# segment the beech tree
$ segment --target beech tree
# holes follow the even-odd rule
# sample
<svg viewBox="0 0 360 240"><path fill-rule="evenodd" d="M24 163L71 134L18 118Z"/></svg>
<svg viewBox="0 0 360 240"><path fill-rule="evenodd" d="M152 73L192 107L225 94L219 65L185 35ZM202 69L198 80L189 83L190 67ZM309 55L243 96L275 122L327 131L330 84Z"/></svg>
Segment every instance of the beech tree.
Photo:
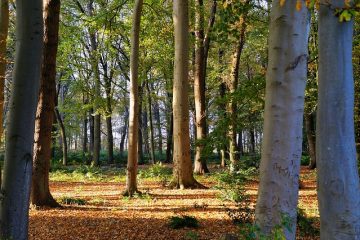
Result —
<svg viewBox="0 0 360 240"><path fill-rule="evenodd" d="M34 144L33 169L31 195L31 203L37 206L45 206L56 207L60 205L55 201L50 192L49 185L49 176L51 153L52 129L54 117L56 90L56 58L58 43L59 22L60 10L60 0L44 0L44 45L42 69L39 97L36 114Z"/></svg>
<svg viewBox="0 0 360 240"><path fill-rule="evenodd" d="M264 136L262 146L262 155L260 167L260 182L256 210L256 222L263 233L270 234L274 227L280 223L283 213L289 217L291 225L289 230L284 228L286 239L295 239L296 229L296 222L299 181L300 159L302 151L302 130L304 102L304 94L307 76L307 50L309 19L308 9L304 7L297 11L296 1L287 1L282 7L280 1L274 1L271 10L271 18L270 27L268 65L266 81L264 124Z"/></svg>
<svg viewBox="0 0 360 240"><path fill-rule="evenodd" d="M138 79L139 55L139 40L141 17L143 2L143 0L136 0L135 3L133 15L133 25L131 35L131 45L130 68L130 95L129 118L128 148L127 175L125 195L131 196L138 191L137 186L137 179L138 151L139 117Z"/></svg>
<svg viewBox="0 0 360 240"><path fill-rule="evenodd" d="M354 85L352 59L353 28L354 20L340 22L334 11L345 9L346 1L340 0L323 1L320 5L319 14L319 83L316 148L317 155L318 185L318 194L320 217L320 238L326 240L339 239L343 240L360 238L360 197L359 178L357 165L354 128Z"/></svg>
<svg viewBox="0 0 360 240"><path fill-rule="evenodd" d="M12 93L9 105L9 112L6 138L5 161L4 177L1 188L2 195L0 209L0 234L2 239L27 239L28 235L28 218L32 165L35 119L35 115L40 78L41 63L43 40L43 25L42 10L43 4L41 0L16 0L16 53L13 77Z"/></svg>
<svg viewBox="0 0 360 240"><path fill-rule="evenodd" d="M202 187L195 179L193 175L192 165L190 153L189 117L189 105L188 92L189 84L188 80L189 40L189 30L188 7L188 0L174 0L173 5L173 15L175 42L174 78L173 85L173 147L173 160L174 164L173 175L173 180L171 186L179 189Z"/></svg>

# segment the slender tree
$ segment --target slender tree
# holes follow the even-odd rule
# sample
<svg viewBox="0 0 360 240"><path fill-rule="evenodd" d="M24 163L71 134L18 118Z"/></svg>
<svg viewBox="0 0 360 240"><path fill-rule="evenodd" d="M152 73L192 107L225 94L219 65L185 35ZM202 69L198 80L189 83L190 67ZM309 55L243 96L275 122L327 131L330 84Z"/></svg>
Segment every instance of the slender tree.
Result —
<svg viewBox="0 0 360 240"><path fill-rule="evenodd" d="M174 0L173 5L173 18L175 29L175 50L174 71L173 94L173 113L174 117L173 134L174 147L173 154L174 169L173 172L173 180L170 186L181 189L188 188L194 188L203 186L197 182L193 176L192 164L191 160L190 151L189 119L189 108L188 89L189 85L188 78L189 30L188 7L188 0Z"/></svg>
<svg viewBox="0 0 360 240"><path fill-rule="evenodd" d="M56 90L56 58L58 42L60 7L60 0L46 0L44 3L44 46L41 81L40 86L39 99L37 108L35 126L33 168L31 200L32 204L39 206L45 206L56 207L60 205L55 201L50 192L49 185L49 176L51 153L52 128L54 117Z"/></svg>
<svg viewBox="0 0 360 240"><path fill-rule="evenodd" d="M137 176L138 154L139 113L138 83L139 52L139 40L141 17L142 12L143 0L136 0L135 3L133 15L133 24L131 36L131 45L130 68L130 85L130 95L129 118L129 130L128 151L127 174L126 189L124 195L132 196L136 192L138 191L137 186Z"/></svg>
<svg viewBox="0 0 360 240"><path fill-rule="evenodd" d="M260 167L260 181L256 211L256 222L264 234L270 234L276 224L280 224L283 213L288 216L291 224L290 229L284 228L286 239L295 239L296 229L296 220L299 182L300 159L302 151L302 132L304 101L304 94L307 76L307 61L308 51L307 46L308 38L309 16L307 8L296 9L296 1L287 1L282 7L280 1L274 1L271 10L270 34L269 39L269 60L266 80L264 134L262 149L262 155Z"/></svg>
<svg viewBox="0 0 360 240"><path fill-rule="evenodd" d="M6 50L8 33L9 23L9 4L8 0L1 0L0 3L0 8L1 6L0 13L0 142L2 141L3 127L3 118L4 98L4 92L6 69L7 64L6 55Z"/></svg>
<svg viewBox="0 0 360 240"><path fill-rule="evenodd" d="M334 13L335 9L344 9L346 3L342 0L321 0L319 15L319 87L317 121L317 145L318 195L320 215L320 238L324 240L342 239L340 240L360 239L360 197L359 176L357 164L354 131L354 86L352 56L353 28L354 19L347 22L340 22L338 18Z"/></svg>
<svg viewBox="0 0 360 240"><path fill-rule="evenodd" d="M0 208L0 237L3 239L17 239L22 240L28 238L28 217L31 180L35 117L40 78L43 40L43 31L42 4L42 0L17 0L16 3L16 50L15 65L13 75L12 95L10 101L6 140L5 161L4 178L2 182L1 191L2 194Z"/></svg>

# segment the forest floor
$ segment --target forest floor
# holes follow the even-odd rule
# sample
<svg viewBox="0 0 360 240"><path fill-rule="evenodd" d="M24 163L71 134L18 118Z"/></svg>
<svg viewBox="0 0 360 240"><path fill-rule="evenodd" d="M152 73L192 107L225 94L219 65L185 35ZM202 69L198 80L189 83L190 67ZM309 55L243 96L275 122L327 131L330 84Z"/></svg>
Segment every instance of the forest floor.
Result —
<svg viewBox="0 0 360 240"><path fill-rule="evenodd" d="M55 199L62 203L63 209L31 209L30 214L29 239L33 240L102 239L147 239L151 240L172 239L223 239L226 234L239 234L239 227L233 223L228 214L229 209L236 209L233 203L224 201L219 198L220 191L214 187L217 183L215 178L210 176L203 176L197 177L198 181L210 188L201 190L175 190L169 189L165 186L166 178L139 178L139 188L143 194L134 198L123 197L121 194L125 187L125 179L123 169L121 173L114 171L109 171L98 173L84 173L84 171L67 171L51 173L50 189ZM307 217L314 219L315 229L319 225L316 194L316 172L302 168L301 177L303 186L300 192L299 208L303 209ZM171 216L194 216L199 221L199 227L194 229L190 228L176 229L169 228L169 220ZM256 179L246 183L246 189L251 201L250 208L255 205L258 183ZM315 234L311 235L298 230L297 239L320 239ZM212 172L219 171L215 169L211 169Z"/></svg>

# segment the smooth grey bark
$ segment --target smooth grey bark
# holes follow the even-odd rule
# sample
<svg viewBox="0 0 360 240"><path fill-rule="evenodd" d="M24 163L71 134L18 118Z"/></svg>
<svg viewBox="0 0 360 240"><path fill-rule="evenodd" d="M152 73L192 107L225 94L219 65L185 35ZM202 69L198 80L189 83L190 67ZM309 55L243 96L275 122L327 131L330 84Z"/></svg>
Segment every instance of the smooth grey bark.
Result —
<svg viewBox="0 0 360 240"><path fill-rule="evenodd" d="M271 13L269 44L269 60L266 78L266 92L264 122L264 136L262 144L262 155L260 167L260 181L256 211L256 222L264 234L270 234L276 225L281 223L282 214L288 215L291 225L290 232L283 226L286 239L295 239L296 231L296 222L299 182L300 160L302 152L302 132L304 101L304 94L307 76L308 40L309 15L306 7L296 10L296 1L288 1L281 7L279 1L274 1L272 6Z"/></svg>
<svg viewBox="0 0 360 240"><path fill-rule="evenodd" d="M139 41L140 27L142 8L143 4L143 0L136 0L135 3L133 17L133 24L131 36L131 45L130 68L130 85L130 95L129 118L129 128L128 153L127 172L126 189L124 195L131 196L138 191L137 186L137 178L138 156L138 147L139 115L138 80L139 56Z"/></svg>
<svg viewBox="0 0 360 240"><path fill-rule="evenodd" d="M2 195L0 207L0 238L5 239L10 239L23 240L28 238L28 228L29 206L32 166L33 146L35 122L35 114L37 103L40 78L41 68L41 61L43 42L43 25L42 4L42 0L16 0L16 54L13 75L12 95L10 99L6 139L5 160L4 177L2 182L1 191Z"/></svg>
<svg viewBox="0 0 360 240"><path fill-rule="evenodd" d="M316 148L317 155L318 187L318 196L320 216L320 239L325 240L351 240L360 239L360 198L359 177L357 164L354 131L354 84L352 60L353 20L346 22L339 22L338 18L334 13L334 8L341 8L345 6L343 0L333 0L331 1L322 1L319 12L319 87L318 100Z"/></svg>
<svg viewBox="0 0 360 240"><path fill-rule="evenodd" d="M180 189L202 187L194 178L190 153L189 113L189 107L188 90L189 86L188 73L189 45L189 29L188 6L188 0L174 0L173 5L173 18L174 24L175 46L174 71L173 92L173 116L174 114L173 135L174 146L173 155L174 166L173 175L173 179L170 185L171 187L180 188Z"/></svg>

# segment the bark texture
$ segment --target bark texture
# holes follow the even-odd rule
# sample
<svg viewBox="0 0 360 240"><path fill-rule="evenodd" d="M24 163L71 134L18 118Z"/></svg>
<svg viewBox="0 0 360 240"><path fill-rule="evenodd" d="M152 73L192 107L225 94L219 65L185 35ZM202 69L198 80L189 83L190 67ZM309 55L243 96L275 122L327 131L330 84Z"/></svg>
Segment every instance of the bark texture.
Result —
<svg viewBox="0 0 360 240"><path fill-rule="evenodd" d="M341 8L345 6L343 0L322 1L319 13L319 87L317 121L317 134L316 138L317 144L318 194L320 217L320 239L325 240L340 240L360 239L360 192L354 133L354 88L352 59L353 21L345 22L339 22L338 18L334 13L334 8Z"/></svg>
<svg viewBox="0 0 360 240"><path fill-rule="evenodd" d="M300 159L302 152L302 133L304 102L304 94L307 76L308 36L309 17L307 8L296 10L296 1L286 1L285 5L281 7L279 1L274 1L272 6L271 13L269 44L269 60L266 78L266 88L264 134L262 145L262 155L260 167L260 182L256 210L256 222L263 233L270 234L274 227L281 222L282 214L289 216L291 226L290 231L284 228L286 239L295 239L296 229L296 222L299 182Z"/></svg>
<svg viewBox="0 0 360 240"><path fill-rule="evenodd" d="M9 239L24 240L28 238L28 224L29 204L31 180L33 148L36 106L37 102L41 69L41 63L43 40L43 30L42 1L38 0L29 1L27 0L16 0L16 14L17 18L16 25L16 53L13 77L12 94L9 105L8 128L6 138L5 160L4 177L2 182L1 191L2 195L0 207L0 238L5 239Z"/></svg>
<svg viewBox="0 0 360 240"><path fill-rule="evenodd" d="M200 184L194 179L190 151L189 117L189 107L188 90L189 86L188 77L189 43L189 30L188 7L188 0L174 0L173 5L173 18L175 29L175 50L174 71L173 94L173 113L174 117L173 134L174 147L173 154L174 169L173 172L173 181L170 186L182 189L199 187Z"/></svg>
<svg viewBox="0 0 360 240"><path fill-rule="evenodd" d="M131 39L131 45L130 68L130 85L130 96L129 119L128 159L127 166L127 174L126 189L124 194L131 196L138 191L137 186L137 178L138 156L138 144L139 122L139 113L138 82L139 53L139 38L141 17L143 2L143 0L136 0L135 3L133 17L133 23Z"/></svg>
<svg viewBox="0 0 360 240"><path fill-rule="evenodd" d="M37 107L35 124L33 168L31 195L31 203L37 206L41 206L58 207L59 205L51 195L49 187L49 175L51 155L52 132L52 128L54 117L56 90L56 58L58 41L60 6L60 0L46 0L44 3L44 47L42 69L39 98Z"/></svg>

